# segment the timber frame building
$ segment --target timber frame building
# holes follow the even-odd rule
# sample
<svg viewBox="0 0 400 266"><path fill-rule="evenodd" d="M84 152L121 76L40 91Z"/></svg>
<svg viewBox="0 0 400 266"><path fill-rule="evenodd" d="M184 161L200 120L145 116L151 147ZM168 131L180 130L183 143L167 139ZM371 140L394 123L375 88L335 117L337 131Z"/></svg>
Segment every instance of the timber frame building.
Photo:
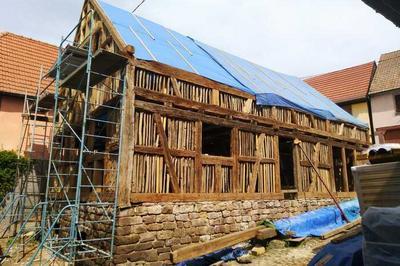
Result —
<svg viewBox="0 0 400 266"><path fill-rule="evenodd" d="M368 128L300 80L259 67L258 82L246 68L247 62L232 63L239 58L217 52L212 48L125 11L95 0L87 0L84 4L81 17L71 44L61 43L57 65L48 75L56 79L55 93L43 93L39 102L48 103L51 98L55 98L53 132L44 212L70 230L61 232L68 241L56 254L69 261L91 257L90 252L106 258L114 255L114 264L130 261L161 261L171 264L167 249L171 250L172 242L181 245L202 241L241 228L238 224L227 231L216 232L212 220L190 225L189 217L203 220L201 211L195 215L197 203L230 201L235 206L245 201L256 203L289 199L328 198L327 190L312 168L314 164L330 191L338 197L347 198L354 196L352 178L348 167L355 163L356 154L369 144ZM60 238L50 238L57 230L50 224L43 240L52 243ZM324 106L309 106L296 100L303 96L312 98L313 104L324 103ZM240 224L246 227L268 216L257 214L247 221ZM261 71L268 77L281 77L281 81L261 80ZM203 231L189 232L189 228L211 226ZM269 85L279 87L272 93L262 90ZM211 63L204 68L201 62ZM149 236L148 240L142 240L143 235ZM263 88L256 88L257 84L263 84ZM296 146L295 139L302 141Z"/></svg>

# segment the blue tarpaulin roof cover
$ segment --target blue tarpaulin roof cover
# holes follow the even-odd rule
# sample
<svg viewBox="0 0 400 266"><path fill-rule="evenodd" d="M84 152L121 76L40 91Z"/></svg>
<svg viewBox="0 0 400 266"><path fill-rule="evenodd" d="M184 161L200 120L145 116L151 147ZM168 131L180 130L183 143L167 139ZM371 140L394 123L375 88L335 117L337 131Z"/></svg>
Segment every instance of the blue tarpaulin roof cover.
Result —
<svg viewBox="0 0 400 266"><path fill-rule="evenodd" d="M135 57L144 60L155 61L198 74L215 81L228 85L256 96L256 104L262 105L276 106L290 108L309 113L322 118L347 122L362 127L368 126L349 114L299 78L274 71L212 47L153 22L133 14L128 11L121 9L100 1L100 6L111 21L125 43L135 46Z"/></svg>
<svg viewBox="0 0 400 266"><path fill-rule="evenodd" d="M275 227L281 234L286 235L289 231L293 237L319 236L343 225L346 223L343 219L339 210L336 206L328 206L312 211L306 212L302 214L285 219L282 219L274 222ZM346 201L339 204L349 220L352 221L360 217L360 210L358 200L354 199L355 200Z"/></svg>

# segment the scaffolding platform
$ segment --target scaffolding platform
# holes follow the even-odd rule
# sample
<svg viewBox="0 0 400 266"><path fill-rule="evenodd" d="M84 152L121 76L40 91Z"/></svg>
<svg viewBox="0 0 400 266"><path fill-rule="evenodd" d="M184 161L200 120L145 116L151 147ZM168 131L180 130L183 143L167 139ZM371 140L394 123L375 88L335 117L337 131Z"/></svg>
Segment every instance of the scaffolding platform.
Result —
<svg viewBox="0 0 400 266"><path fill-rule="evenodd" d="M127 63L127 58L121 55L120 55L104 50L101 49L95 53L91 61L91 71L90 82L89 86L92 87L99 83L118 70ZM86 60L77 68L66 76L61 82L60 87L64 87L78 90L82 91L86 88L87 78L87 73L86 75L88 61Z"/></svg>

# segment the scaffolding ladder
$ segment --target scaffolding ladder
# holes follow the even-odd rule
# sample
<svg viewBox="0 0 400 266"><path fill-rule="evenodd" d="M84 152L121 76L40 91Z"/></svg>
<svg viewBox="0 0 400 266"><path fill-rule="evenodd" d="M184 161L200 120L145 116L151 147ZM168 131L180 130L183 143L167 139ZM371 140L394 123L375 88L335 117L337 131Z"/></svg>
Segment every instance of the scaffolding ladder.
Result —
<svg viewBox="0 0 400 266"><path fill-rule="evenodd" d="M99 49L93 52L92 37L94 21L93 10L90 10L62 41L59 47L57 62L54 67L46 76L54 78L55 84L51 134L45 196L42 202L38 203L26 217L10 246L23 237L28 221L36 214L40 213L41 221L39 233L39 245L27 262L29 266L37 260L42 265L48 265L59 259L72 264L86 260L110 260L113 256L115 224L116 220L119 171L120 160L121 126L123 122L125 87L125 75L127 58L115 53ZM89 32L81 44L69 39L82 21L88 18L90 22Z"/></svg>

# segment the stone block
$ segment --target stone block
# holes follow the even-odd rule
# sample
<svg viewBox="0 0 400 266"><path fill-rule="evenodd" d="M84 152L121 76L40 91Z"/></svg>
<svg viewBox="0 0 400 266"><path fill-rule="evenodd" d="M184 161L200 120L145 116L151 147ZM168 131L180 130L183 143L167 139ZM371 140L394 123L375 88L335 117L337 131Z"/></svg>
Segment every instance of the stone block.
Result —
<svg viewBox="0 0 400 266"><path fill-rule="evenodd" d="M175 221L175 216L172 214L161 214L156 216L156 222L171 222Z"/></svg>
<svg viewBox="0 0 400 266"><path fill-rule="evenodd" d="M152 249L152 244L151 242L148 242L144 243L140 243L136 244L135 249L133 250L140 251Z"/></svg>
<svg viewBox="0 0 400 266"><path fill-rule="evenodd" d="M140 234L140 242L143 243L155 240L156 238L156 233L154 232L147 232Z"/></svg>
<svg viewBox="0 0 400 266"><path fill-rule="evenodd" d="M143 223L148 224L155 223L156 221L156 215L147 215L142 217Z"/></svg>
<svg viewBox="0 0 400 266"><path fill-rule="evenodd" d="M157 239L160 240L164 240L172 238L174 231L170 230L166 230L164 231L158 231L157 234Z"/></svg>
<svg viewBox="0 0 400 266"><path fill-rule="evenodd" d="M164 246L165 245L165 241L163 240L155 240L157 241L153 241L152 244L153 248L159 248Z"/></svg>
<svg viewBox="0 0 400 266"><path fill-rule="evenodd" d="M206 242L210 240L211 239L210 235L203 235L201 236L200 237L200 242Z"/></svg>
<svg viewBox="0 0 400 266"><path fill-rule="evenodd" d="M154 262L158 260L158 254L156 250L154 249L150 249L152 250L139 251L133 252L129 254L128 259L128 260L132 262L143 261L150 262Z"/></svg>
<svg viewBox="0 0 400 266"><path fill-rule="evenodd" d="M147 230L145 225L135 225L137 226L133 226L133 232L138 234L146 232Z"/></svg>
<svg viewBox="0 0 400 266"><path fill-rule="evenodd" d="M176 229L177 227L176 223L174 222L165 222L161 224L163 225L162 226L164 230L169 230Z"/></svg>
<svg viewBox="0 0 400 266"><path fill-rule="evenodd" d="M162 208L162 214L172 214L173 212L173 206L171 205L164 205Z"/></svg>
<svg viewBox="0 0 400 266"><path fill-rule="evenodd" d="M207 219L203 218L200 218L196 219L192 219L191 222L192 226L196 226L195 227L199 226L203 226L207 225L208 222Z"/></svg>
<svg viewBox="0 0 400 266"><path fill-rule="evenodd" d="M189 215L187 214L178 214L177 216L176 214L176 218L175 216L176 221L189 221L190 219L189 220Z"/></svg>
<svg viewBox="0 0 400 266"><path fill-rule="evenodd" d="M181 244L188 244L192 242L192 238L189 236L185 236L181 238L180 241Z"/></svg>
<svg viewBox="0 0 400 266"><path fill-rule="evenodd" d="M125 245L137 243L139 240L140 239L139 234L133 234L129 235L123 235L125 236L117 235L115 237L115 241L116 245Z"/></svg>
<svg viewBox="0 0 400 266"><path fill-rule="evenodd" d="M148 214L161 214L162 210L162 207L159 205L155 205L147 207L147 210Z"/></svg>
<svg viewBox="0 0 400 266"><path fill-rule="evenodd" d="M163 229L163 224L161 223L152 223L154 224L149 224L146 226L148 231L159 231Z"/></svg>
<svg viewBox="0 0 400 266"><path fill-rule="evenodd" d="M125 226L141 224L143 222L141 217L139 216L135 216L131 217L122 217L118 218L117 222L117 226Z"/></svg>
<svg viewBox="0 0 400 266"><path fill-rule="evenodd" d="M222 217L225 217L223 218L228 217L231 215L231 212L226 210L222 211Z"/></svg>
<svg viewBox="0 0 400 266"><path fill-rule="evenodd" d="M222 213L220 212L209 212L208 214L208 218L210 219L214 219L222 217Z"/></svg>
<svg viewBox="0 0 400 266"><path fill-rule="evenodd" d="M193 212L194 208L195 207L191 204L186 204L182 205L175 205L173 208L173 213L176 214L186 213Z"/></svg>

